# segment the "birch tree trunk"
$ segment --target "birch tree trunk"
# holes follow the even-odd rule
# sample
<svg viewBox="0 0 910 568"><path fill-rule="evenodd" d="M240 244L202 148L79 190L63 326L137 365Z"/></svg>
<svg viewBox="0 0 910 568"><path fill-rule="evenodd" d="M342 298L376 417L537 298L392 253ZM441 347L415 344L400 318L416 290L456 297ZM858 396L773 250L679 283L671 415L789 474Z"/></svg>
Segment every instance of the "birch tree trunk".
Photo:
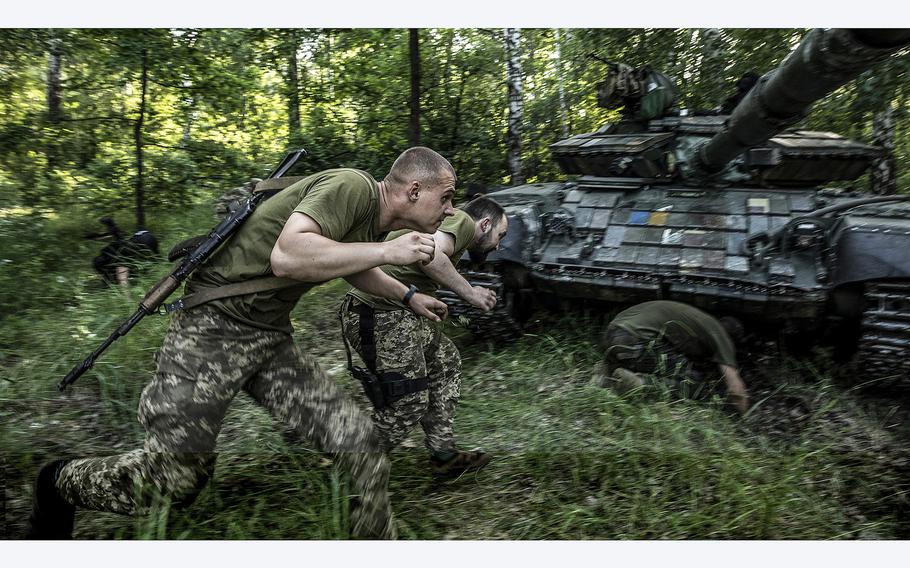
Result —
<svg viewBox="0 0 910 568"><path fill-rule="evenodd" d="M875 114L873 121L873 143L883 149L883 155L873 161L870 174L872 190L876 194L889 195L896 193L896 165L894 155L894 129L893 108L889 102L885 109Z"/></svg>
<svg viewBox="0 0 910 568"><path fill-rule="evenodd" d="M692 109L695 105L695 99L692 94L691 83L691 79L695 71L695 63L696 43L699 38L699 32L696 28L687 32L683 32L685 39L680 41L681 45L677 47L677 51L674 55L679 63L676 67L676 71L678 75L675 79L680 90L682 100L681 107Z"/></svg>
<svg viewBox="0 0 910 568"><path fill-rule="evenodd" d="M288 34L286 51L287 59L287 74L286 85L288 97L287 101L288 107L288 126L289 130L288 135L289 143L293 144L300 130L299 75L297 55L299 47L300 41L296 31L291 30Z"/></svg>
<svg viewBox="0 0 910 568"><path fill-rule="evenodd" d="M523 106L522 95L522 75L520 57L520 31L515 28L505 28L505 43L507 62L508 103L509 107L507 141L507 156L511 185L519 185L524 183L525 179L522 171L521 150L521 133Z"/></svg>
<svg viewBox="0 0 910 568"><path fill-rule="evenodd" d="M564 78L561 54L561 36L559 28L555 28L554 31L555 56L558 91L558 100L560 116L561 135L563 139L568 138L569 134L569 129L567 117L568 115L565 99Z"/></svg>
<svg viewBox="0 0 910 568"><path fill-rule="evenodd" d="M724 59L724 53L721 29L711 28L701 31L701 59L699 67L699 77L698 88L700 95L696 108L712 108L719 105L724 86L723 68L726 63Z"/></svg>
<svg viewBox="0 0 910 568"><path fill-rule="evenodd" d="M148 78L148 61L147 50L143 49L141 53L141 77L140 81L141 87L140 103L139 108L139 115L134 124L134 136L136 156L137 172L135 192L136 208L137 229L145 229L144 199L143 144L142 131L145 115Z"/></svg>
<svg viewBox="0 0 910 568"><path fill-rule="evenodd" d="M195 109L196 100L192 92L193 83L189 75L183 75L182 86L186 90L186 94L181 99L181 103L185 112L184 117L184 123L180 145L183 147L189 146L193 124L197 116Z"/></svg>
<svg viewBox="0 0 910 568"><path fill-rule="evenodd" d="M184 147L188 146L190 142L193 122L195 117L195 113L192 109L194 103L194 99L192 96L188 96L183 101L187 111L185 115L183 131L180 144Z"/></svg>
<svg viewBox="0 0 910 568"><path fill-rule="evenodd" d="M410 96L409 101L410 113L408 129L408 138L409 146L419 146L421 138L420 133L420 85L421 79L419 45L419 30L415 28L409 28L409 35L410 84Z"/></svg>

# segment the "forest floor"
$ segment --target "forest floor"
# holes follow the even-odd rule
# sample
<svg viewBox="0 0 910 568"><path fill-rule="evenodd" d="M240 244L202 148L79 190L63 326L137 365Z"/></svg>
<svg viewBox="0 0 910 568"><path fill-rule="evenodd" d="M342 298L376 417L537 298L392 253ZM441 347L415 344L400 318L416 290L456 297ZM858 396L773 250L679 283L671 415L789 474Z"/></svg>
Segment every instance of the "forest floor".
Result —
<svg viewBox="0 0 910 568"><path fill-rule="evenodd" d="M402 539L903 539L910 537L910 461L906 393L857 391L823 350L796 359L771 346L743 366L754 406L743 419L731 414L721 399L679 400L662 393L618 395L591 382L604 314L582 310L538 314L521 338L505 345L480 341L452 323L448 327L465 363L455 431L462 447L481 446L496 457L484 470L444 484L432 480L420 430L392 454L391 495ZM144 292L167 268L163 262L127 289L98 286L89 264L97 243L82 243L77 220L51 216L12 219L0 217L0 451L2 482L2 538L20 538L29 511L32 479L39 465L51 458L117 453L142 446L142 429L135 416L139 394L154 370L153 356L166 329L167 317L150 317L112 347L78 383L62 394L54 385L133 311ZM192 507L180 511L160 502L149 514L133 518L82 510L76 514L76 539L338 539L347 536L346 481L327 457L284 435L264 411L242 394L235 399L218 439L219 456L214 476ZM347 372L336 312L347 285L339 281L312 290L294 310L295 339L366 408L367 402ZM155 228L166 236L163 249L192 234L176 226L208 227L212 218L200 209Z"/></svg>

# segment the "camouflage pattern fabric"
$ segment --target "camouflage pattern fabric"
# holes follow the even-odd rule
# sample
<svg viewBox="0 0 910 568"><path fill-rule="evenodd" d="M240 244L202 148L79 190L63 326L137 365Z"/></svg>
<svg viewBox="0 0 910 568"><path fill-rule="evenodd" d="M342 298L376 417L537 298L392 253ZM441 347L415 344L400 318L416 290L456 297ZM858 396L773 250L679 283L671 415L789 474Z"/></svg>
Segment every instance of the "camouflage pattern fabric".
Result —
<svg viewBox="0 0 910 568"><path fill-rule="evenodd" d="M340 466L350 472L353 488L358 496L352 506L352 535L361 538L395 538L395 531L387 491L389 464L379 445L375 429L351 398L323 373L316 362L302 353L288 334L246 326L208 306L177 313L173 318L162 346L156 356L158 370L141 395L138 416L147 433L143 448L116 456L73 460L62 468L56 485L66 500L76 506L125 514L144 513L157 493L168 497L176 504L190 504L211 476L214 466L216 440L228 407L235 395L242 389L300 437L314 444L319 450L335 454Z"/></svg>
<svg viewBox="0 0 910 568"><path fill-rule="evenodd" d="M376 370L396 371L411 379L427 376L428 389L406 395L381 411L374 409L372 415L384 448L387 452L400 444L419 422L426 434L425 445L431 453L454 450L453 424L454 414L459 396L461 365L459 352L452 342L441 330L441 326L418 316L407 310L376 310L374 336L377 356ZM340 308L342 332L353 349L363 357L359 328L360 316L350 308L360 302L348 295Z"/></svg>
<svg viewBox="0 0 910 568"><path fill-rule="evenodd" d="M233 188L221 195L217 198L213 207L216 218L222 219L235 210L247 199L251 196L255 187L258 182L263 181L259 178L253 178L241 186Z"/></svg>

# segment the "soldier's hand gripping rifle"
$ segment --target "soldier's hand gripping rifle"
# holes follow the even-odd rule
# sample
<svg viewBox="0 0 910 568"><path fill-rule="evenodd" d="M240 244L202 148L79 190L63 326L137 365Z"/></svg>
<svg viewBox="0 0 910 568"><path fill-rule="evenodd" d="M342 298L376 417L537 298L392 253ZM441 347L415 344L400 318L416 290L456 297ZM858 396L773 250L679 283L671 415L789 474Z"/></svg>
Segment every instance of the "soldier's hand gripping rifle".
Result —
<svg viewBox="0 0 910 568"><path fill-rule="evenodd" d="M195 269L203 263L218 249L220 245L238 229L263 200L278 191L255 191L244 204L221 221L171 272L152 287L140 303L136 311L81 363L72 368L58 385L58 389L62 391L93 366L97 358L115 341L126 334L147 315L157 312L163 303L185 280ZM299 158L306 155L306 150L300 149L289 152L278 166L266 179L280 178L284 174L296 163Z"/></svg>

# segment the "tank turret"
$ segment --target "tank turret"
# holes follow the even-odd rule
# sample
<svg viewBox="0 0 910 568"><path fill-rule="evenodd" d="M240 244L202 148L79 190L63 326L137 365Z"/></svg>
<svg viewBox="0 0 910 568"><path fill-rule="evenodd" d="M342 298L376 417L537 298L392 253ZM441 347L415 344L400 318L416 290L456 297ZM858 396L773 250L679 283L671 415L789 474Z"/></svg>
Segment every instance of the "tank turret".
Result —
<svg viewBox="0 0 910 568"><path fill-rule="evenodd" d="M733 99L742 98L729 115L718 112L691 112L674 108L677 97L670 78L647 67L637 69L607 61L607 79L597 86L598 106L622 109L622 121L606 124L595 132L577 135L551 145L552 154L565 173L605 177L640 177L643 183L679 182L687 185L711 188L738 185L769 187L810 186L828 182L856 180L880 153L878 148L846 139L834 133L801 130L784 132L806 116L811 105L910 43L910 30L870 30L818 29L811 31L779 67L758 78L745 74Z"/></svg>

